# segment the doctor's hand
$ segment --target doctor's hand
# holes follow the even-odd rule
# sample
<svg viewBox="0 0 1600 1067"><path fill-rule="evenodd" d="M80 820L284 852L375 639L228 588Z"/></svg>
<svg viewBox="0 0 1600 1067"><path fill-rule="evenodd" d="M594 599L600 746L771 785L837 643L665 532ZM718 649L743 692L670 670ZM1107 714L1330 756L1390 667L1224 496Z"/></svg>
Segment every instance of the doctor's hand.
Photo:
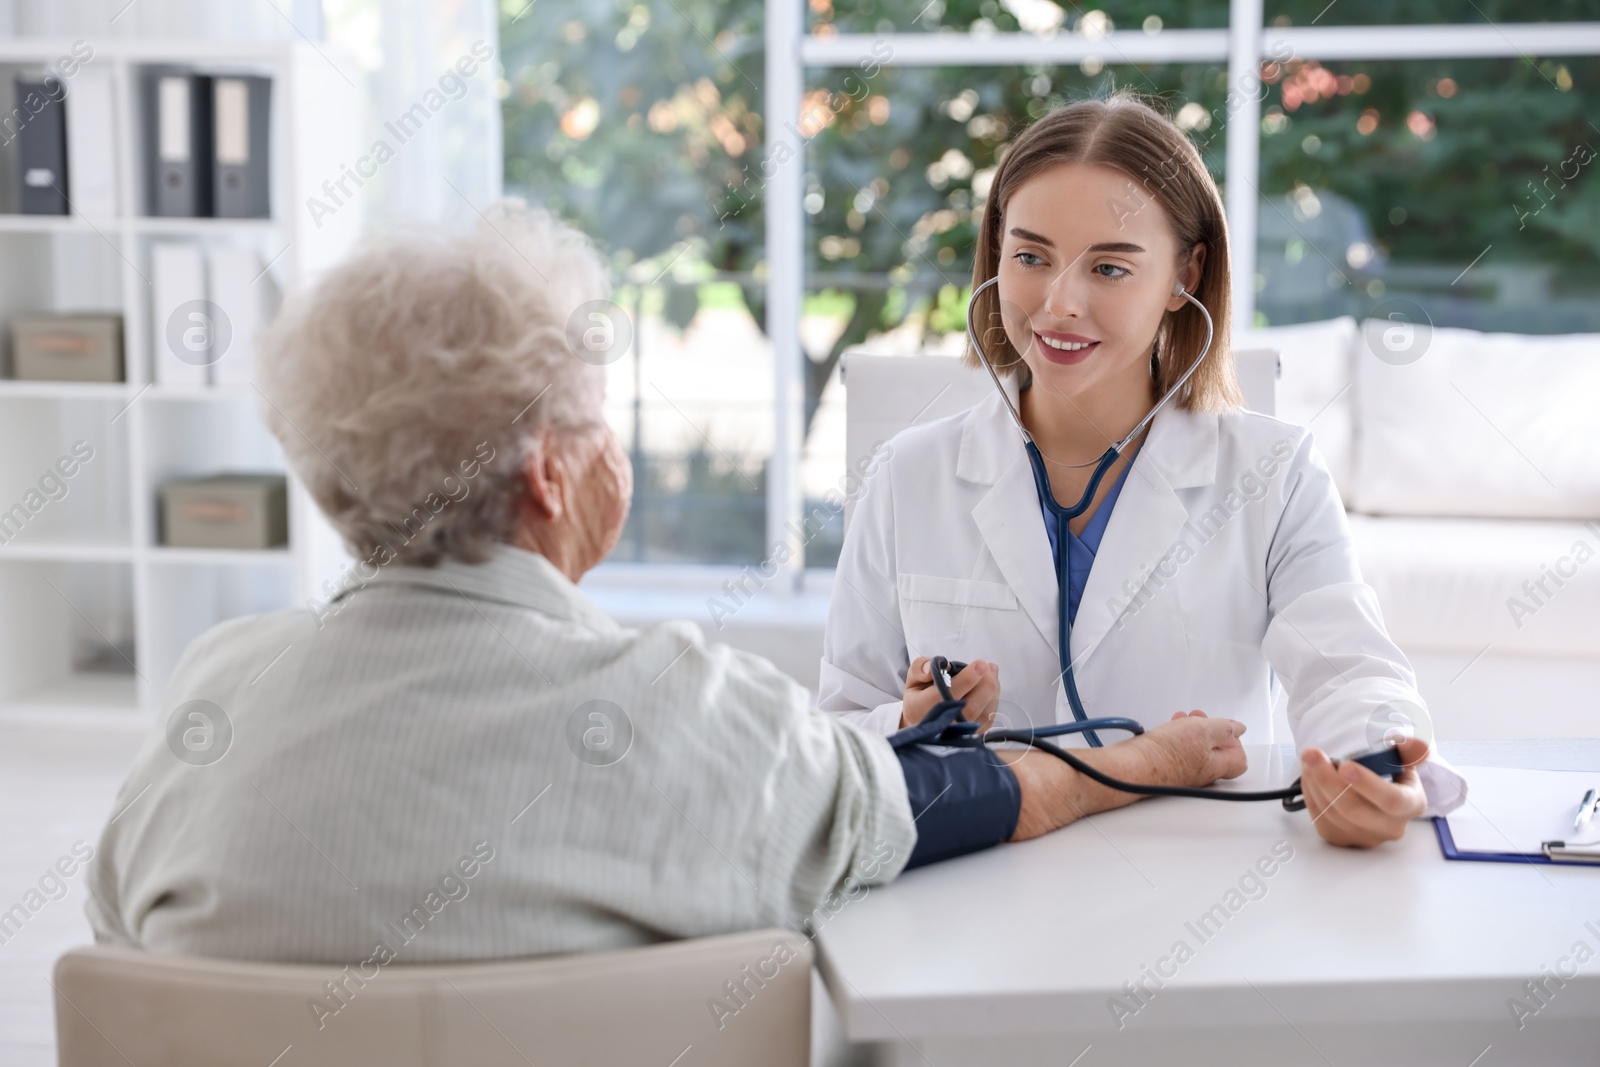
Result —
<svg viewBox="0 0 1600 1067"><path fill-rule="evenodd" d="M962 715L966 720L980 723L980 730L988 730L992 725L999 704L1000 689L998 664L980 659L973 661L952 678L950 688L952 697L968 701ZM929 657L918 657L909 666L903 698L903 707L899 727L903 729L922 721L942 698L932 680Z"/></svg>
<svg viewBox="0 0 1600 1067"><path fill-rule="evenodd" d="M1210 718L1202 711L1176 712L1170 721L1153 728L1139 738L1156 747L1163 757L1158 780L1164 784L1201 787L1210 785L1220 778L1235 778L1247 770L1247 759L1239 738L1245 730L1244 724L1232 719Z"/></svg>
<svg viewBox="0 0 1600 1067"><path fill-rule="evenodd" d="M1301 753L1302 787L1308 811L1320 835L1332 844L1366 849L1402 837L1408 822L1424 813L1427 801L1416 767L1429 755L1428 742L1411 736L1396 746L1406 768L1397 780L1386 778L1351 760L1343 761L1336 766L1320 749L1308 748Z"/></svg>

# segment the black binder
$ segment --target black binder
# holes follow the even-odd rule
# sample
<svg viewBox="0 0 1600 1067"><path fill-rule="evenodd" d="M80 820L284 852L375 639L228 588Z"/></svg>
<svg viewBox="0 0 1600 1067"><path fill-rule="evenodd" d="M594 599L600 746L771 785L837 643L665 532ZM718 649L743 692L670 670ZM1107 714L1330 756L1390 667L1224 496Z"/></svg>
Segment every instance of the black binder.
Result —
<svg viewBox="0 0 1600 1067"><path fill-rule="evenodd" d="M65 85L58 80L42 81L19 76L15 80L15 95L12 120L22 120L17 132L20 197L20 210L22 214L65 215L69 213L65 115Z"/></svg>
<svg viewBox="0 0 1600 1067"><path fill-rule="evenodd" d="M270 215L268 168L268 130L271 80L267 76L219 76L213 78L214 143L215 155L214 184L215 212L218 217L247 218L264 218Z"/></svg>
<svg viewBox="0 0 1600 1067"><path fill-rule="evenodd" d="M145 149L149 213L169 217L205 217L213 214L212 78L179 71L153 70L145 75Z"/></svg>

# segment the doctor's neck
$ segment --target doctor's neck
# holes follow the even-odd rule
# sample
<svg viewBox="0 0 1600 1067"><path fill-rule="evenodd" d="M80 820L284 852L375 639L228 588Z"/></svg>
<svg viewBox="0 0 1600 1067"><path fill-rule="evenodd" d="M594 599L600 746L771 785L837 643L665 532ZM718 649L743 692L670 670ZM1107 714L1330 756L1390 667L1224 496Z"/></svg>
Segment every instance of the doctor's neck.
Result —
<svg viewBox="0 0 1600 1067"><path fill-rule="evenodd" d="M1142 358L1127 361L1123 368L1081 390L1072 391L1051 372L1058 369L1040 359L1044 373L1034 372L1032 385L1021 393L1020 415L1047 461L1059 463L1083 463L1091 461L1129 433L1148 413L1156 400L1155 384L1149 374L1150 350Z"/></svg>

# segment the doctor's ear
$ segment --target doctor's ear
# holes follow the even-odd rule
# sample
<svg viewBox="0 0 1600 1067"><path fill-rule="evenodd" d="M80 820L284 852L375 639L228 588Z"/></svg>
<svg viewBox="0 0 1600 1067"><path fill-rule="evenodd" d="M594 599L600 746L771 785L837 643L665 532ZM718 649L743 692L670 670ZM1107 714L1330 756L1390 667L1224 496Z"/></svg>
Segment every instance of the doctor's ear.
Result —
<svg viewBox="0 0 1600 1067"><path fill-rule="evenodd" d="M1202 277L1207 248L1204 244L1196 244L1192 250L1188 264L1180 271L1171 291L1171 296L1165 308L1169 311L1178 311L1188 304L1183 292L1193 294L1197 288Z"/></svg>

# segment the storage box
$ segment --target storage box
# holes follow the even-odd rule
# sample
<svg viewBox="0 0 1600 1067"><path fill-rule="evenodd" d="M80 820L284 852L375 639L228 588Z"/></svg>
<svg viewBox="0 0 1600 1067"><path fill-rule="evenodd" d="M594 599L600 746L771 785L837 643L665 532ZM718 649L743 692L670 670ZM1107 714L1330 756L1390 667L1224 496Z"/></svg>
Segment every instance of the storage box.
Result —
<svg viewBox="0 0 1600 1067"><path fill-rule="evenodd" d="M162 544L174 547L238 549L265 549L287 543L287 488L285 476L276 474L231 473L170 482L161 487Z"/></svg>
<svg viewBox="0 0 1600 1067"><path fill-rule="evenodd" d="M31 314L15 316L12 321L12 332L14 377L21 380L100 382L124 382L123 323L120 314Z"/></svg>

